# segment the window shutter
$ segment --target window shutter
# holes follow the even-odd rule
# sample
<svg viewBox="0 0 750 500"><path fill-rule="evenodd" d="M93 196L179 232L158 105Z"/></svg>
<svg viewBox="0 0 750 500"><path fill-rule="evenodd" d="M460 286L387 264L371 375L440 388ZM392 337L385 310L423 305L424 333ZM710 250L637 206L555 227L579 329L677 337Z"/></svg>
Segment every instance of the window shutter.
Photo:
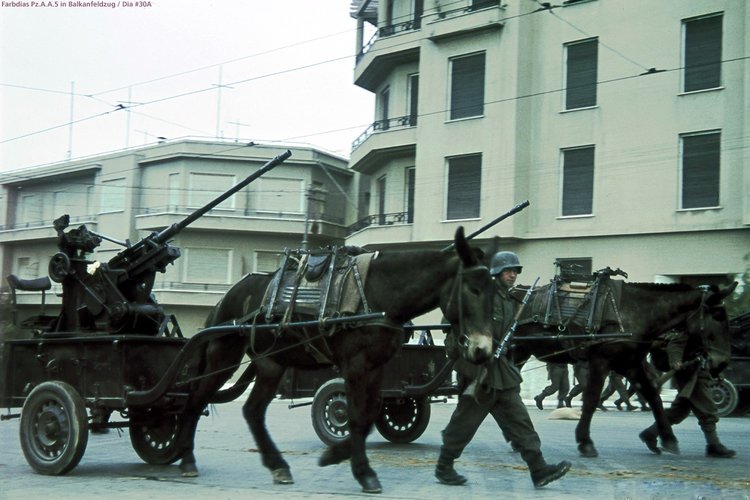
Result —
<svg viewBox="0 0 750 500"><path fill-rule="evenodd" d="M449 159L447 206L447 220L474 218L478 218L480 214L481 176L481 155L475 155Z"/></svg>
<svg viewBox="0 0 750 500"><path fill-rule="evenodd" d="M484 91L485 53L470 56L457 58L452 60L451 90L451 104L450 119L456 119L483 115Z"/></svg>
<svg viewBox="0 0 750 500"><path fill-rule="evenodd" d="M197 248L187 248L185 253L184 274L186 283L199 283L226 284L230 282L229 272L231 250L225 249Z"/></svg>
<svg viewBox="0 0 750 500"><path fill-rule="evenodd" d="M564 150L563 183L562 210L562 216L588 215L592 214L593 208L594 147Z"/></svg>
<svg viewBox="0 0 750 500"><path fill-rule="evenodd" d="M682 208L687 208L715 207L719 205L720 153L720 134L717 133L683 136L682 204Z"/></svg>
<svg viewBox="0 0 750 500"><path fill-rule="evenodd" d="M574 109L595 106L597 97L597 76L598 66L597 62L598 50L598 39L586 41L567 45L567 70L566 93L566 109Z"/></svg>
<svg viewBox="0 0 750 500"><path fill-rule="evenodd" d="M684 73L684 92L720 87L721 83L722 24L722 16L718 15L685 22L685 50Z"/></svg>

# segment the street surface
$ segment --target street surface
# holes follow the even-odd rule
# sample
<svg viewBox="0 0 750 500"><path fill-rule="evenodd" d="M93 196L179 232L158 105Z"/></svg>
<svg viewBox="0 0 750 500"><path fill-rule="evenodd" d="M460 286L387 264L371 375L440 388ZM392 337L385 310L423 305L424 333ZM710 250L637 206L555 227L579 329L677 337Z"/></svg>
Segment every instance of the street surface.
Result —
<svg viewBox="0 0 750 500"><path fill-rule="evenodd" d="M575 420L548 420L551 410L538 411L531 402L528 408L543 444L543 450L549 463L567 459L574 465L566 477L539 490L533 488L525 465L503 440L492 418L487 419L455 467L470 480L465 486L446 486L437 482L432 474L440 446L440 432L445 426L455 405L451 402L432 405L432 416L425 434L412 444L397 445L387 442L375 431L368 440L370 463L378 473L384 489L381 495L364 495L350 473L349 462L320 469L316 462L324 447L315 434L310 421L310 407L287 409L288 401L275 401L268 412L269 429L291 466L295 485L273 485L269 472L262 465L241 413L241 400L215 407L210 416L202 419L197 437L196 455L201 474L197 479L182 479L176 466L151 466L142 462L132 449L126 431L91 436L81 464L66 476L54 477L38 475L26 464L18 440L19 419L0 422L0 500L48 498L55 499L123 498L154 499L262 499L266 498L307 499L366 497L388 499L485 499L489 498L592 499L750 499L750 417L721 419L718 431L725 444L738 452L734 459L710 459L704 456L705 443L694 416L674 428L681 445L681 455L654 455L638 440L637 433L651 423L650 412L596 412L593 423L593 438L601 455L595 459L579 458L574 441Z"/></svg>

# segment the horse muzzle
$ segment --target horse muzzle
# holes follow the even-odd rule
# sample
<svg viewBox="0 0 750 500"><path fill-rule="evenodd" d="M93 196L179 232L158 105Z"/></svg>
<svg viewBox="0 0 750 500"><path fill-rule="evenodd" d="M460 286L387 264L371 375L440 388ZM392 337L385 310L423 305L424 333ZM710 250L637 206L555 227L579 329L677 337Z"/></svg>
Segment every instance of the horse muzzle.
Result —
<svg viewBox="0 0 750 500"><path fill-rule="evenodd" d="M493 354L493 343L492 336L486 333L472 333L465 335L460 335L459 344L462 348L462 352L464 359L474 364L483 364L489 360Z"/></svg>

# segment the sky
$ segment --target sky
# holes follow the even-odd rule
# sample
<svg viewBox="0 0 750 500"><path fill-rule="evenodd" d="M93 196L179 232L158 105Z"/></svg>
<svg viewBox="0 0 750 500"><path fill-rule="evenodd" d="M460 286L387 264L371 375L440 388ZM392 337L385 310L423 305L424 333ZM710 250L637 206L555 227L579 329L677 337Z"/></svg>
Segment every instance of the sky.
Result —
<svg viewBox="0 0 750 500"><path fill-rule="evenodd" d="M52 163L157 142L160 137L171 139L195 137L313 146L348 158L352 142L373 120L374 95L353 85L356 21L349 15L351 0L130 0L59 0L55 1L3 0L0 10L0 170L6 171Z"/></svg>

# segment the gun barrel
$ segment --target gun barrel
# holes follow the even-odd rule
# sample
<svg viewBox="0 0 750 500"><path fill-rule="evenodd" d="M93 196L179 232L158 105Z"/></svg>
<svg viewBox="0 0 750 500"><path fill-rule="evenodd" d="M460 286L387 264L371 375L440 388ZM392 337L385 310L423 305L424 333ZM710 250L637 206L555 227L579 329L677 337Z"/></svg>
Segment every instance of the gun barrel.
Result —
<svg viewBox="0 0 750 500"><path fill-rule="evenodd" d="M283 162L291 156L291 151L287 151L275 157L265 164L262 168L250 175L245 179L224 193L201 208L197 210L181 221L166 228L156 235L155 241L160 244L165 243L186 227L194 222L215 207L255 180Z"/></svg>
<svg viewBox="0 0 750 500"><path fill-rule="evenodd" d="M486 224L477 230L466 236L466 240L469 240L484 232L505 219L519 212L529 206L530 202L527 200L525 200L498 217ZM455 243L451 243L451 244L441 250L444 252L450 251L453 247Z"/></svg>

